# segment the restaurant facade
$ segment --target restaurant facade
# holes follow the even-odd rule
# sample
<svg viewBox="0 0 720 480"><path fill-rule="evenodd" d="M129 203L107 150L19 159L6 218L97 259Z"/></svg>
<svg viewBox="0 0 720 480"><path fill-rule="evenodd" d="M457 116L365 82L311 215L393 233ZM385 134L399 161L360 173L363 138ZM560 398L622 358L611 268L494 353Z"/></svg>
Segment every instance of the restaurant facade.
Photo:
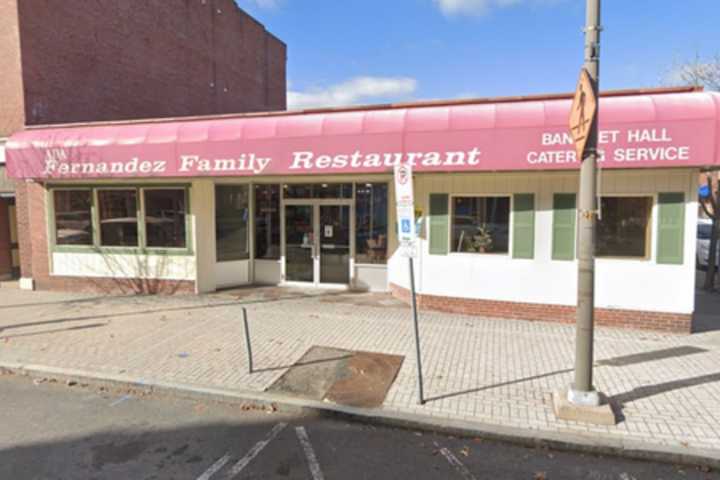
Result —
<svg viewBox="0 0 720 480"><path fill-rule="evenodd" d="M392 168L401 163L413 166L417 233L416 283L422 308L498 317L569 322L573 320L577 281L576 208L579 163L567 127L571 98L567 95L386 105L373 107L29 128L7 141L8 174L21 182L17 202L28 220L20 227L21 283L24 288L146 292L208 292L244 285L272 285L382 291L407 299L409 284L407 264L397 249ZM606 92L600 101L600 160L596 277L596 317L599 324L673 331L690 331L694 304L698 173L703 169L719 167L720 95L689 89Z"/></svg>

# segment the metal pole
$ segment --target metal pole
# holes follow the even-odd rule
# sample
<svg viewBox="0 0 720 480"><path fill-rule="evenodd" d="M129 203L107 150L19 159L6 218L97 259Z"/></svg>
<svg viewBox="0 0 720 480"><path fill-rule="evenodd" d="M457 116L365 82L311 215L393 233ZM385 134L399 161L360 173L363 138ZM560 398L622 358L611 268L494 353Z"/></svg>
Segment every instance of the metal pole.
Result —
<svg viewBox="0 0 720 480"><path fill-rule="evenodd" d="M578 224L578 273L576 351L575 373L574 382L569 391L568 398L572 403L583 405L599 405L600 401L598 393L594 389L592 380L594 320L595 240L597 206L596 191L596 177L598 133L597 115L590 131L580 171ZM596 96L599 92L600 21L600 0L587 0L585 39L585 67L591 77Z"/></svg>
<svg viewBox="0 0 720 480"><path fill-rule="evenodd" d="M251 375L253 372L253 364L252 353L248 320L247 311L245 307L242 308L243 318L244 331L246 346L246 350L248 358L248 371Z"/></svg>
<svg viewBox="0 0 720 480"><path fill-rule="evenodd" d="M416 354L418 385L419 394L418 399L418 403L422 406L425 402L424 397L423 384L420 343L418 319L416 300L413 257L408 256L409 264L410 281L411 291L411 304L414 327Z"/></svg>

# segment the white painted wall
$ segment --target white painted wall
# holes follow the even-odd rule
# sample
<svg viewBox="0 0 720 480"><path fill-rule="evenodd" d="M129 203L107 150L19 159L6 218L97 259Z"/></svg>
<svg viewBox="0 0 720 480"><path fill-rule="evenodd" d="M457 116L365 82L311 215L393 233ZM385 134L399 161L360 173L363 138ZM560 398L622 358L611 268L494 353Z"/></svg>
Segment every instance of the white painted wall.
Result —
<svg viewBox="0 0 720 480"><path fill-rule="evenodd" d="M280 284L282 280L281 275L281 260L255 260L254 283L261 285L276 285Z"/></svg>
<svg viewBox="0 0 720 480"><path fill-rule="evenodd" d="M196 288L196 293L208 293L216 290L215 275L214 267L215 263L214 184L211 179L193 180L190 196L191 211L193 222L194 246L196 254L196 269L197 273Z"/></svg>
<svg viewBox="0 0 720 480"><path fill-rule="evenodd" d="M416 287L420 293L454 297L563 305L576 305L577 265L576 261L555 261L551 259L553 210L553 193L576 193L578 181L577 174L564 172L539 174L418 175L415 180L416 202L427 216L429 193L470 194L495 194L534 193L536 202L535 235L535 258L531 260L515 260L509 255L492 255L451 253L446 256L428 255L427 222L420 246L421 255L416 261ZM655 196L661 192L686 192L685 260L683 265L660 265L656 262L657 220L657 203L653 206L651 257L647 260L598 259L596 267L596 303L597 307L680 313L689 314L694 310L695 254L697 211L696 191L698 170L665 170L602 171L601 189L604 194L649 194ZM389 263L390 282L409 288L407 260L395 252Z"/></svg>
<svg viewBox="0 0 720 480"><path fill-rule="evenodd" d="M223 288L250 284L250 260L242 260L238 261L217 262L215 265L215 283L217 288Z"/></svg>
<svg viewBox="0 0 720 480"><path fill-rule="evenodd" d="M190 255L148 255L97 253L78 253L54 252L52 255L53 275L75 277L107 277L176 280L195 280L195 257Z"/></svg>
<svg viewBox="0 0 720 480"><path fill-rule="evenodd" d="M367 290L373 292L382 292L388 290L388 268L386 265L378 264L355 264L355 287L362 290Z"/></svg>

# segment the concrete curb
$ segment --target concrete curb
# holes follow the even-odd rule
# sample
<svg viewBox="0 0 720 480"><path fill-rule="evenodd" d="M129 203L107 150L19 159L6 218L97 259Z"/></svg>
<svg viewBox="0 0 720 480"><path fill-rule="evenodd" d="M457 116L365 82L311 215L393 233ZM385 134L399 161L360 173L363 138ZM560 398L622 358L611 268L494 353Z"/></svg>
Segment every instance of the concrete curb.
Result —
<svg viewBox="0 0 720 480"><path fill-rule="evenodd" d="M541 447L600 455L606 455L680 465L703 466L720 469L720 451L645 444L641 442L553 432L548 432L452 419L440 419L427 416L382 409L363 409L263 392L233 390L159 381L147 381L143 379L124 375L102 374L78 370L8 362L0 362L0 370L34 378L48 378L116 389L130 389L197 400L210 400L233 404L252 405L267 408L276 408L282 412L309 413L329 417L335 417L364 423L431 432L463 437L479 437L484 439L532 447Z"/></svg>

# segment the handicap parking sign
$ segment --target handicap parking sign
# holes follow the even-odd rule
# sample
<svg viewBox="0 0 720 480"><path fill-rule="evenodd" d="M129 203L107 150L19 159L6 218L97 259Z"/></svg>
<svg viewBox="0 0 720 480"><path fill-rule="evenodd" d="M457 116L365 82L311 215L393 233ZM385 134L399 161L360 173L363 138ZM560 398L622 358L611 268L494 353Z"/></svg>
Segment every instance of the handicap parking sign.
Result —
<svg viewBox="0 0 720 480"><path fill-rule="evenodd" d="M409 219L405 218L406 219L402 219L401 228L402 232L405 233L411 233L411 223Z"/></svg>

